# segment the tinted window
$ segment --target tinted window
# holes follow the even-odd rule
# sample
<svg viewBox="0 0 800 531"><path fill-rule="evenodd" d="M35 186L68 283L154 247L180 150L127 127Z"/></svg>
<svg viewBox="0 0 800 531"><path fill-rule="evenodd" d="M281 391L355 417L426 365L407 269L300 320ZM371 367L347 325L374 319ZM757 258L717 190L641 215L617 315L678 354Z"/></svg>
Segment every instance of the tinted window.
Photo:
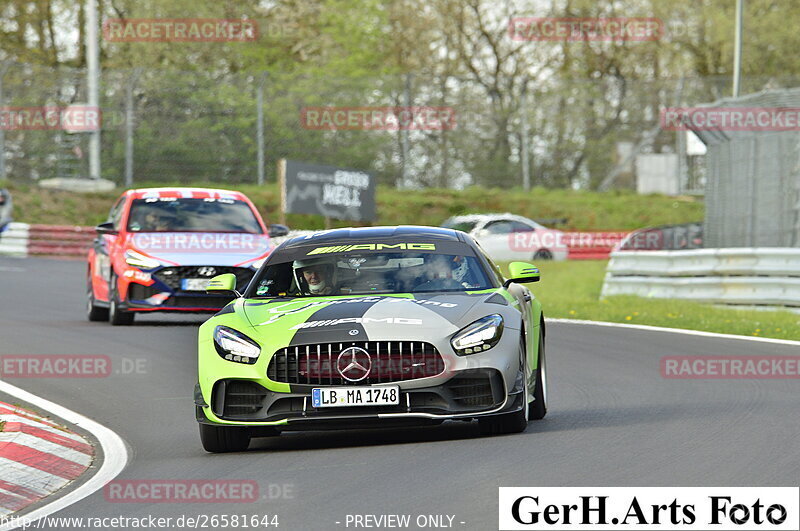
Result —
<svg viewBox="0 0 800 531"><path fill-rule="evenodd" d="M477 223L476 221L451 221L445 222L442 226L445 228L462 231L468 233L472 231L475 227Z"/></svg>
<svg viewBox="0 0 800 531"><path fill-rule="evenodd" d="M112 208L109 213L108 221L111 222L116 230L119 230L120 226L121 218L123 210L124 200L123 202L124 196L121 196L117 201Z"/></svg>
<svg viewBox="0 0 800 531"><path fill-rule="evenodd" d="M534 231L535 228L526 224L522 222L516 221L511 221L511 228L512 232L525 232Z"/></svg>
<svg viewBox="0 0 800 531"><path fill-rule="evenodd" d="M498 265L494 262L476 240L475 244L478 250L481 255L491 267L491 271L488 271L489 275L494 277L494 281L499 285L502 284L505 278L501 270Z"/></svg>
<svg viewBox="0 0 800 531"><path fill-rule="evenodd" d="M512 232L513 230L512 222L503 220L504 221L497 221L489 223L485 228L486 231L491 234L507 234Z"/></svg>
<svg viewBox="0 0 800 531"><path fill-rule="evenodd" d="M491 222L484 228L491 234L507 234L515 232L525 232L534 231L535 228L526 224L525 223L513 220L502 220Z"/></svg>
<svg viewBox="0 0 800 531"><path fill-rule="evenodd" d="M128 230L134 232L228 232L261 233L261 228L253 212L247 203L241 200L205 198L148 198L133 200L128 221Z"/></svg>
<svg viewBox="0 0 800 531"><path fill-rule="evenodd" d="M438 292L453 292L488 289L494 286L477 257L449 254L404 252L394 253L353 252L349 253L338 253L333 256L309 256L291 261L272 261L263 267L251 287L249 297L357 295Z"/></svg>

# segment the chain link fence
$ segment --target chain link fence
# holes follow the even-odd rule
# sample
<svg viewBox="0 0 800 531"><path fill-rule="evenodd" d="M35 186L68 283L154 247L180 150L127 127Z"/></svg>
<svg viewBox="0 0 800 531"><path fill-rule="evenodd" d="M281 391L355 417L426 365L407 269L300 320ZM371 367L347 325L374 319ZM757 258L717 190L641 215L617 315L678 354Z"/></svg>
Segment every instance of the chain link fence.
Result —
<svg viewBox="0 0 800 531"><path fill-rule="evenodd" d="M704 166L686 155L676 133L659 128L660 108L719 98L730 82L727 78L662 80L655 82L632 81L623 78L530 80L498 78L492 86L452 76L412 74L354 78L286 74L278 72L228 74L216 73L212 67L204 71L181 72L162 70L104 70L101 85L102 139L102 176L123 186L147 183L214 183L225 185L274 181L278 158L372 170L382 184L404 187L458 188L474 184L504 188L530 186L598 189L635 188L632 158L641 153L676 153L685 160L679 167L682 193L702 193ZM9 126L0 121L4 159L0 177L21 182L57 177L88 177L88 133ZM4 64L1 72L0 108L77 104L86 101L85 71L78 69L53 69L32 65ZM306 108L363 109L405 106L448 108L454 113L452 127L395 128L313 128L303 119ZM763 86L763 80L751 80L752 86Z"/></svg>

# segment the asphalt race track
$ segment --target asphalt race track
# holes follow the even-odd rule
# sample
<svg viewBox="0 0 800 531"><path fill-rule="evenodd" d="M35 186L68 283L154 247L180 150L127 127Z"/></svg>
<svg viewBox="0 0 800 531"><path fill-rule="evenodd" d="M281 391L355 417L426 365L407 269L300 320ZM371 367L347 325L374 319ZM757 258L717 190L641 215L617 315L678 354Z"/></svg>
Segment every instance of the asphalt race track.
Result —
<svg viewBox="0 0 800 531"><path fill-rule="evenodd" d="M550 384L550 414L545 420L531 423L524 434L491 438L480 437L476 423L446 423L439 427L409 430L295 433L255 441L246 453L210 456L201 449L191 396L196 379L195 333L204 316L140 316L133 327L112 327L105 323L89 323L84 316L85 263L50 260L0 258L0 355L90 354L110 356L115 371L106 378L7 379L14 385L75 410L113 429L130 445L130 463L118 479L222 479L258 481L261 499L253 503L217 504L111 503L99 492L61 512L57 516L85 516L278 515L281 530L344 529L347 514L398 514L423 515L454 515L453 528L475 530L497 529L498 486L796 486L800 481L800 383L796 380L668 380L660 376L659 359L667 355L798 355L796 346L552 322L548 329L548 361Z"/></svg>

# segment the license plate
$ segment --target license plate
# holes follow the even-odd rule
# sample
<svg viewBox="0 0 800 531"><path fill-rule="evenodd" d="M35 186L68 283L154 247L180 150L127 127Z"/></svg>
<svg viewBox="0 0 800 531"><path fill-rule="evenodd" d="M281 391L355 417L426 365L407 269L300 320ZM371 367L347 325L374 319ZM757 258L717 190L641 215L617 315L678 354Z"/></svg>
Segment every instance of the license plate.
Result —
<svg viewBox="0 0 800 531"><path fill-rule="evenodd" d="M189 278L187 279L182 279L182 290L187 291L205 291L211 279L201 279Z"/></svg>
<svg viewBox="0 0 800 531"><path fill-rule="evenodd" d="M312 388L312 405L316 408L333 407L399 405L399 386L388 386L386 387L351 387L329 388Z"/></svg>

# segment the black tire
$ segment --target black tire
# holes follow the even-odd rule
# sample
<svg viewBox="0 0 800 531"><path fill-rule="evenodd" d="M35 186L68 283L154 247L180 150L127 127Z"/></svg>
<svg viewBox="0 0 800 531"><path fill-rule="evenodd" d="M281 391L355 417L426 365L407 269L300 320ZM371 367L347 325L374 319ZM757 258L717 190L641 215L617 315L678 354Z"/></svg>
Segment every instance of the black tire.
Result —
<svg viewBox="0 0 800 531"><path fill-rule="evenodd" d="M535 379L534 400L529 406L529 420L541 420L547 415L547 373L546 366L545 345L543 328L540 328L539 341L539 361Z"/></svg>
<svg viewBox="0 0 800 531"><path fill-rule="evenodd" d="M520 342L521 366L523 378L523 407L519 410L514 412L479 418L479 427L483 435L495 435L519 433L523 432L527 426L529 418L529 406L528 401L529 393L527 375L524 365L526 357L524 337Z"/></svg>
<svg viewBox="0 0 800 531"><path fill-rule="evenodd" d="M109 309L95 305L95 300L91 277L91 271L87 280L87 317L90 322L98 322L107 321L109 318Z"/></svg>
<svg viewBox="0 0 800 531"><path fill-rule="evenodd" d="M546 249L540 249L535 252L533 259L534 261L553 260L553 254L550 250Z"/></svg>
<svg viewBox="0 0 800 531"><path fill-rule="evenodd" d="M110 296L108 314L109 312L109 322L115 326L128 326L133 324L135 315L134 313L125 311L120 308L120 301L117 289L117 282L116 275L112 274L109 283Z"/></svg>
<svg viewBox="0 0 800 531"><path fill-rule="evenodd" d="M247 450L251 439L250 433L248 428L221 426L216 426L204 424L200 424L200 436L203 447L207 452L214 453L238 452Z"/></svg>

